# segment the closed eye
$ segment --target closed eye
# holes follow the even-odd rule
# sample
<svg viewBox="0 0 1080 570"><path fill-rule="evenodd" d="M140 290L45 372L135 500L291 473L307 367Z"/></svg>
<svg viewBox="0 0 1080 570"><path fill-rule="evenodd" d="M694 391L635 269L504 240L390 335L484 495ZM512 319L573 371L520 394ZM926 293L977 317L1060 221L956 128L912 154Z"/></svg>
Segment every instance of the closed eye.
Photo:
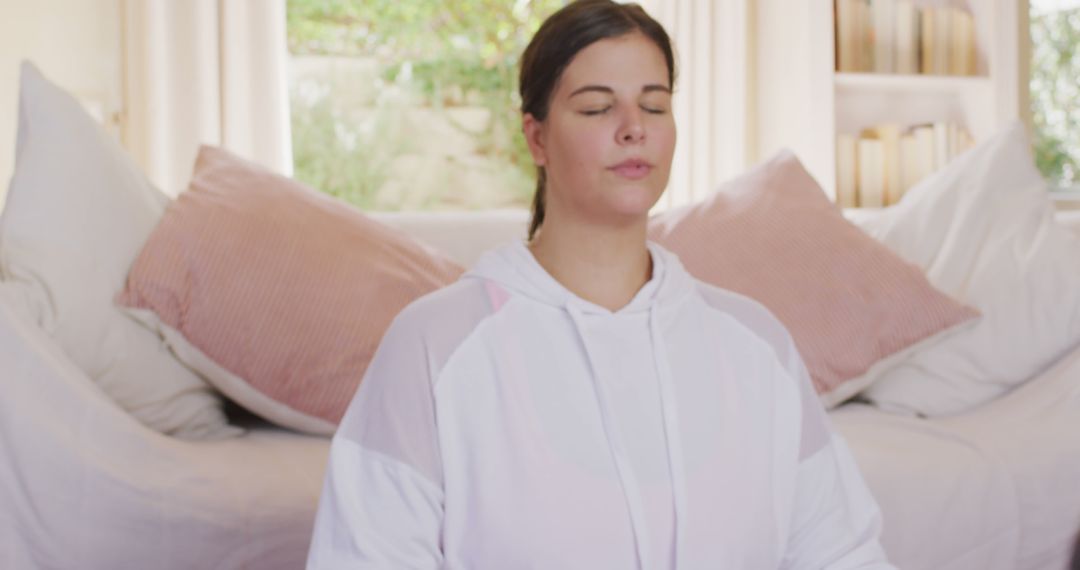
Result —
<svg viewBox="0 0 1080 570"><path fill-rule="evenodd" d="M599 109L593 109L581 111L581 114L587 116L594 116L606 114L611 108L611 106L609 106Z"/></svg>
<svg viewBox="0 0 1080 570"><path fill-rule="evenodd" d="M666 109L660 108L650 108L652 107L641 106L641 109L648 113L653 114L661 115L667 113Z"/></svg>

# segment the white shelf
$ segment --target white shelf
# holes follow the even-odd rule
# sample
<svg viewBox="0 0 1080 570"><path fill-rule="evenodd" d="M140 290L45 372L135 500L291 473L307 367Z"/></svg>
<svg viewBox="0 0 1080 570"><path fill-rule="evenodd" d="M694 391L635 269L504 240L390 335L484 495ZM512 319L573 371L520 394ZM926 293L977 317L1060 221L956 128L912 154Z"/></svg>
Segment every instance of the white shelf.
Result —
<svg viewBox="0 0 1080 570"><path fill-rule="evenodd" d="M759 110L754 119L754 156L761 161L784 147L793 150L809 171L831 196L836 190L836 134L855 134L868 127L884 124L907 126L937 122L959 125L979 143L1020 116L1025 107L1026 83L1022 78L1022 22L1027 13L1025 0L968 0L962 3L975 18L978 75L968 76L836 72L834 0L757 0L756 40L756 100ZM962 4L951 0L916 0L920 7Z"/></svg>
<svg viewBox="0 0 1080 570"><path fill-rule="evenodd" d="M988 76L952 76L909 74L861 73L845 73L839 72L834 74L834 84L839 89L864 91L875 90L901 92L930 93L957 93L977 90L992 89L992 82Z"/></svg>

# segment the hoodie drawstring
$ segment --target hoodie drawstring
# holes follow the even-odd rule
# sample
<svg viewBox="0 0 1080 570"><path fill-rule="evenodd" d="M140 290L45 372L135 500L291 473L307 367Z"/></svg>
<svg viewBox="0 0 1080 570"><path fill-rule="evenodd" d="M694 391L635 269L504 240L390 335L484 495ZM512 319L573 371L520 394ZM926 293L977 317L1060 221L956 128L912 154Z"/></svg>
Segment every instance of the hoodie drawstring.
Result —
<svg viewBox="0 0 1080 570"><path fill-rule="evenodd" d="M605 387L599 380L597 367L584 330L582 314L579 309L568 303L564 306L570 316L582 344L591 373L591 378L603 428L628 508L638 561L638 567L642 570L649 570L646 566L651 560L649 538L639 485L627 458L620 434L615 425L609 405L610 400ZM649 324L660 388L661 407L675 510L675 566L677 570L682 550L682 538L685 516L685 477L677 408L666 349L659 332L656 305L650 307Z"/></svg>
<svg viewBox="0 0 1080 570"><path fill-rule="evenodd" d="M635 543L639 570L646 570L646 561L650 559L646 522L644 517L640 491L635 474L628 462L623 446L621 437L610 414L606 389L598 380L597 368L585 334L580 311L571 305L566 307L580 339L590 368L592 383L599 409L602 425L613 459L630 515L631 525Z"/></svg>
<svg viewBox="0 0 1080 570"><path fill-rule="evenodd" d="M684 527L686 514L686 489L685 468L677 402L671 370L667 355L667 349L659 328L658 304L653 304L650 308L649 322L655 355L658 382L660 386L661 407L668 453L668 463L672 485L675 514L675 523L674 568L678 569L682 559Z"/></svg>

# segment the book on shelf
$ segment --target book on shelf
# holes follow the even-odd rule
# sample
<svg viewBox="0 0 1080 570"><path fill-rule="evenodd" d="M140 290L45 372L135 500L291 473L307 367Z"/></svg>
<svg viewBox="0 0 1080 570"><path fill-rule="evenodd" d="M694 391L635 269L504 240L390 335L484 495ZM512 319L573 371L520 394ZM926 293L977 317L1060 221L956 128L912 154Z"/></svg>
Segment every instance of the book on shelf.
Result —
<svg viewBox="0 0 1080 570"><path fill-rule="evenodd" d="M939 122L915 125L905 129L896 124L883 124L864 129L857 135L843 133L837 134L837 193L836 202L842 207L883 207L897 203L906 191L975 143L964 129L954 124Z"/></svg>
<svg viewBox="0 0 1080 570"><path fill-rule="evenodd" d="M936 51L935 40L936 17L937 11L931 8L925 8L920 11L920 34L919 38L920 52L918 67L921 74L930 75L935 73L935 55Z"/></svg>
<svg viewBox="0 0 1080 570"><path fill-rule="evenodd" d="M952 27L949 64L948 72L953 75L975 75L976 55L975 49L976 37L974 20L971 14L954 8L950 20Z"/></svg>
<svg viewBox="0 0 1080 570"><path fill-rule="evenodd" d="M896 2L892 0L873 0L870 5L872 20L871 26L873 31L874 59L873 71L881 73L895 73L896 53Z"/></svg>
<svg viewBox="0 0 1080 570"><path fill-rule="evenodd" d="M895 17L896 21L896 73L905 74L914 74L919 73L920 27L920 12L910 0L900 0L896 5Z"/></svg>
<svg viewBox="0 0 1080 570"><path fill-rule="evenodd" d="M936 170L935 164L934 137L934 129L932 125L921 125L912 128L911 135L914 140L912 172L908 173L907 179L910 183L906 188L910 187Z"/></svg>
<svg viewBox="0 0 1080 570"><path fill-rule="evenodd" d="M836 203L843 208L854 208L858 206L857 184L857 138L853 135L840 133L837 137L837 171L836 182L837 186Z"/></svg>
<svg viewBox="0 0 1080 570"><path fill-rule="evenodd" d="M934 50L929 56L932 61L931 68L931 73L935 75L946 75L949 71L949 63L952 27L953 9L947 6L929 7L933 14L933 27L931 31L934 37L933 45Z"/></svg>
<svg viewBox="0 0 1080 570"><path fill-rule="evenodd" d="M851 72L857 69L855 45L857 33L855 21L857 17L854 7L854 0L836 0L836 22L835 26L836 32L836 70L843 72Z"/></svg>
<svg viewBox="0 0 1080 570"><path fill-rule="evenodd" d="M904 189L910 188L927 174L929 174L930 170L923 171L921 163L922 158L918 151L917 139L913 132L902 134L899 143L900 162L899 166L900 178L900 187Z"/></svg>
<svg viewBox="0 0 1080 570"><path fill-rule="evenodd" d="M900 144L901 129L899 125L893 124L885 124L870 129L867 134L880 140L882 145L882 153L884 162L882 166L883 188L883 202L887 204L896 203L902 195L900 165Z"/></svg>
<svg viewBox="0 0 1080 570"><path fill-rule="evenodd" d="M934 169L936 170L945 166L950 158L950 154L953 149L952 130L951 126L946 123L936 123L932 125L934 137Z"/></svg>
<svg viewBox="0 0 1080 570"><path fill-rule="evenodd" d="M971 13L954 6L920 6L911 0L834 0L835 8L836 60L835 67L838 72L865 72L940 75L975 75L977 66L975 21Z"/></svg>
<svg viewBox="0 0 1080 570"><path fill-rule="evenodd" d="M879 208L885 206L885 159L882 141L875 138L866 138L860 137L857 142L857 186L858 206L866 208Z"/></svg>

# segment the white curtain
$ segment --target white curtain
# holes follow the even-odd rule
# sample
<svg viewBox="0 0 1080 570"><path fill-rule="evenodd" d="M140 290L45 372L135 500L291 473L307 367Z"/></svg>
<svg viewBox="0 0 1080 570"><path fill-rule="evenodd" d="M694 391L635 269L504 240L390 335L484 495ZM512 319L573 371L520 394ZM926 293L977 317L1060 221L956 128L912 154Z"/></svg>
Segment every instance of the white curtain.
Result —
<svg viewBox="0 0 1080 570"><path fill-rule="evenodd" d="M678 141L668 188L657 209L674 207L698 200L725 180L743 172L753 158L751 154L753 63L751 46L752 0L639 0L640 4L665 27L674 42L678 71L674 103Z"/></svg>
<svg viewBox="0 0 1080 570"><path fill-rule="evenodd" d="M186 188L199 144L219 145L288 176L292 171L287 80L287 52L285 22L285 0L122 0L124 80L123 142L156 185L171 196Z"/></svg>

